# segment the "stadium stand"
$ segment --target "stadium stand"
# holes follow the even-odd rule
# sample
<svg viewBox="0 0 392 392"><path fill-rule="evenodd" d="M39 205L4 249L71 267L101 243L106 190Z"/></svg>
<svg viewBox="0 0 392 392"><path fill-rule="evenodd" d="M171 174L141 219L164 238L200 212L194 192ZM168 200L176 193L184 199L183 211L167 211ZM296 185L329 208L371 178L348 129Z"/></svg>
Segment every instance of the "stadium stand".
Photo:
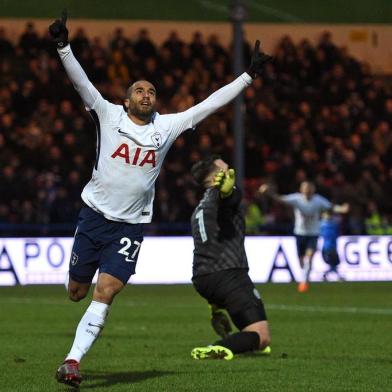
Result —
<svg viewBox="0 0 392 392"><path fill-rule="evenodd" d="M289 36L282 37L273 54L276 60L267 67L264 77L255 81L245 92L246 111L246 138L245 195L250 233L285 234L291 232L291 211L254 197L257 186L264 182L275 183L280 194L296 191L300 182L307 177L313 179L319 192L336 203L349 202L352 208L342 225L344 234L392 234L392 91L380 75L372 75L368 66L352 57L346 49L335 46L330 33L324 32L315 46L305 39L296 45ZM78 211L81 206L80 191L90 177L95 157L95 129L67 77L47 36L39 34L31 21L15 45L9 38L4 28L0 28L0 163L1 188L0 203L0 235L53 235L72 234ZM150 39L148 29L143 29L134 37L125 36L121 28L116 29L110 42L88 38L81 27L71 39L73 51L94 84L109 101L121 103L130 82L142 78L150 81L157 86L160 114L181 111L204 99L211 91L232 80L231 49L220 44L217 36L195 32L192 42L186 44L174 30L160 46ZM196 132L189 132L175 142L158 179L153 224L149 229L149 234L189 234L189 218L197 200L196 191L188 172L192 164L212 152L221 154L226 161L233 161L234 142L232 128L232 110L227 107L202 122ZM245 62L249 59L249 44L245 43Z"/></svg>

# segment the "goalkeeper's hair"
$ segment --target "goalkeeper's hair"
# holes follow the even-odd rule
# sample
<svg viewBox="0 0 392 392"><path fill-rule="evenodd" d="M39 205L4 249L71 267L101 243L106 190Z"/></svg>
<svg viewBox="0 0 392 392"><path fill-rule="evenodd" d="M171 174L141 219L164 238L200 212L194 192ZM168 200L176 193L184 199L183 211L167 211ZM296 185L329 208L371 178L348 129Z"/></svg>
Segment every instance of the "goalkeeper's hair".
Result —
<svg viewBox="0 0 392 392"><path fill-rule="evenodd" d="M205 180L211 172L213 172L216 168L214 161L222 158L218 155L212 155L194 164L191 169L191 174L196 183L200 186L203 186Z"/></svg>

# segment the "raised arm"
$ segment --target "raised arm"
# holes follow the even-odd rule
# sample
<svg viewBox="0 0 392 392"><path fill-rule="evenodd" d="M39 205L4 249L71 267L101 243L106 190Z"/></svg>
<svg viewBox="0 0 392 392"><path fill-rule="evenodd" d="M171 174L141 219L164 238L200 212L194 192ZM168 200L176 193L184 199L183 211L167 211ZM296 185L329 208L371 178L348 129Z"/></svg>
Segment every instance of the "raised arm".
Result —
<svg viewBox="0 0 392 392"><path fill-rule="evenodd" d="M84 102L84 104L88 110L92 109L98 99L103 99L101 95L89 80L83 69L73 54L68 39L68 30L66 26L67 16L67 11L64 9L61 19L58 19L49 26L49 32L53 41L57 46L58 53L66 71L72 83Z"/></svg>
<svg viewBox="0 0 392 392"><path fill-rule="evenodd" d="M245 72L229 84L221 88L215 92L206 99L188 110L192 116L192 128L201 121L220 108L226 105L243 91L247 87L251 84L252 80L261 74L265 63L269 62L272 58L271 56L267 55L260 51L260 41L257 39L251 58L251 63L246 73Z"/></svg>
<svg viewBox="0 0 392 392"><path fill-rule="evenodd" d="M69 44L62 49L58 49L59 56L70 79L74 87L81 97L85 106L88 110L92 109L94 105L98 99L103 99L99 92L90 81L87 76L83 69L75 57L73 53Z"/></svg>
<svg viewBox="0 0 392 392"><path fill-rule="evenodd" d="M173 138L175 138L187 129L194 128L197 124L217 110L227 104L243 91L247 87L251 84L253 78L255 78L262 73L263 68L265 64L273 58L260 51L260 42L256 41L255 47L252 55L251 64L247 71L230 83L216 91L202 102L194 106L183 112L170 115L173 121L172 124Z"/></svg>
<svg viewBox="0 0 392 392"><path fill-rule="evenodd" d="M267 196L275 201L280 202L285 204L290 205L290 204L283 196L278 194L274 191L271 188L268 184L262 184L258 189L257 193L258 192L261 195Z"/></svg>
<svg viewBox="0 0 392 392"><path fill-rule="evenodd" d="M251 84L252 78L245 72L237 78L232 82L216 91L203 101L196 105L183 112L183 115L191 117L191 127L194 127L203 120L210 115L220 108L224 106L234 99L238 95L247 87Z"/></svg>
<svg viewBox="0 0 392 392"><path fill-rule="evenodd" d="M341 214L347 214L349 212L350 208L349 204L348 203L344 203L339 205L338 204L334 204L332 210L333 208L333 212Z"/></svg>

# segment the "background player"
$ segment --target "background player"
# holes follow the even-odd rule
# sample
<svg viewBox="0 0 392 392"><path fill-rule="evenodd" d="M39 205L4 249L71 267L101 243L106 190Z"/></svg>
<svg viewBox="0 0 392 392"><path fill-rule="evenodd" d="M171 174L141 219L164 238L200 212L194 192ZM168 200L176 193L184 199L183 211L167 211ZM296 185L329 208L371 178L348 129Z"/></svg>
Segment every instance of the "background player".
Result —
<svg viewBox="0 0 392 392"><path fill-rule="evenodd" d="M194 348L191 354L194 359L232 359L234 354L266 348L270 342L270 336L266 314L263 303L248 274L248 264L244 246L245 228L244 216L240 205L241 199L241 192L235 186L235 176L234 169L229 169L227 163L217 157L213 156L195 164L190 171L198 184L205 188L204 195L191 217L192 233L194 241L193 282L195 289L212 305L213 319L217 332L226 337L210 346ZM235 325L241 331L230 335L226 334L230 330L229 325L219 308L226 309Z"/></svg>
<svg viewBox="0 0 392 392"><path fill-rule="evenodd" d="M326 210L331 209L335 212L342 213L347 213L349 209L348 204L334 205L324 197L315 193L315 187L313 183L309 181L305 181L300 184L299 192L286 195L279 195L272 191L268 185L264 184L259 187L259 192L268 196L279 202L289 205L294 209L294 232L296 239L297 250L300 263L302 270L302 276L298 286L298 292L306 292L309 288L309 278L312 266L313 257L317 249L317 243L320 230L320 225L321 213Z"/></svg>
<svg viewBox="0 0 392 392"><path fill-rule="evenodd" d="M259 51L259 41L256 42L249 69L232 82L217 91L202 102L183 112L161 116L155 111L156 101L156 88L147 80L139 80L129 87L124 103L126 110L120 105L115 105L105 100L92 84L73 54L68 41L68 31L66 27L67 13L63 12L62 18L55 21L49 28L50 35L57 46L60 58L71 81L81 97L86 108L92 116L97 126L97 156L91 179L82 192L82 199L86 205L80 212L70 263L68 289L70 300L79 301L87 295L95 272L99 269L98 281L93 294L93 300L79 323L73 345L63 364L57 370L56 377L58 381L75 386L80 384L79 362L98 337L104 326L109 308L116 294L120 292L134 272L143 236L143 224L151 222L155 182L166 154L177 137L186 130L193 128L206 117L229 102L245 89L262 70L263 65L272 58Z"/></svg>
<svg viewBox="0 0 392 392"><path fill-rule="evenodd" d="M327 210L322 213L322 219L320 225L320 235L323 239L323 243L321 251L323 259L329 268L323 275L324 280L328 280L329 274L334 273L339 280L344 280L338 271L338 266L340 263L340 259L337 250L337 241L339 234L339 224L337 220L333 215L332 210Z"/></svg>

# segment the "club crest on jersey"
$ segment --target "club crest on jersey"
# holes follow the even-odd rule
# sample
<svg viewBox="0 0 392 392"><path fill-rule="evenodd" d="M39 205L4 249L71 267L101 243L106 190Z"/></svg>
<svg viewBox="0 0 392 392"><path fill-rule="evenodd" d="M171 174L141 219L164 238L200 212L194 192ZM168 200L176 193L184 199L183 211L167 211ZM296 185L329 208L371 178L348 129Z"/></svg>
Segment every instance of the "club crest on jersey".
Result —
<svg viewBox="0 0 392 392"><path fill-rule="evenodd" d="M156 132L151 136L151 138L153 143L155 147L159 148L162 144L162 138L160 133Z"/></svg>

